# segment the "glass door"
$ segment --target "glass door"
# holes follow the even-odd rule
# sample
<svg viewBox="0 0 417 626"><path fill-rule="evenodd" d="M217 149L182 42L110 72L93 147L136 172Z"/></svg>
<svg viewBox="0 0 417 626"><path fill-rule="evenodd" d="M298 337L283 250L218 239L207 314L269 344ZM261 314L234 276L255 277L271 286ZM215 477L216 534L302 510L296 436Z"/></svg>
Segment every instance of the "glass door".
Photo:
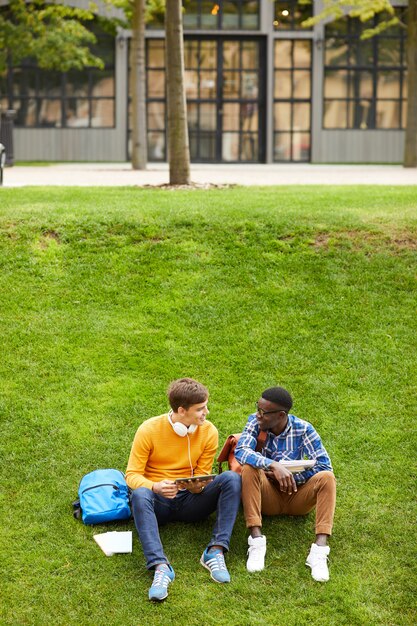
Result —
<svg viewBox="0 0 417 626"><path fill-rule="evenodd" d="M219 39L185 39L185 63L186 85L191 161L231 162L256 162L263 161L265 157L264 138L265 133L264 120L265 84L264 73L261 69L261 40Z"/></svg>
<svg viewBox="0 0 417 626"><path fill-rule="evenodd" d="M259 38L228 38L204 36L198 38L186 36L184 44L185 85L187 102L191 162L263 162L265 158L265 62L264 42ZM166 93L164 56L165 52L164 40L152 39L147 41L147 100L148 122L148 148L150 160L166 160Z"/></svg>
<svg viewBox="0 0 417 626"><path fill-rule="evenodd" d="M264 122L265 118L264 107L264 75L261 69L260 53L261 41L235 40L226 40L219 43L220 81L218 118L219 136L219 160L225 162L258 162L264 160Z"/></svg>
<svg viewBox="0 0 417 626"><path fill-rule="evenodd" d="M212 40L194 40L186 39L184 43L185 78L190 150L190 157L192 161L209 162L215 162L217 153L217 101L218 63L217 42Z"/></svg>
<svg viewBox="0 0 417 626"><path fill-rule="evenodd" d="M311 40L301 40L279 39L275 41L274 68L274 161L279 162L310 162L311 144Z"/></svg>

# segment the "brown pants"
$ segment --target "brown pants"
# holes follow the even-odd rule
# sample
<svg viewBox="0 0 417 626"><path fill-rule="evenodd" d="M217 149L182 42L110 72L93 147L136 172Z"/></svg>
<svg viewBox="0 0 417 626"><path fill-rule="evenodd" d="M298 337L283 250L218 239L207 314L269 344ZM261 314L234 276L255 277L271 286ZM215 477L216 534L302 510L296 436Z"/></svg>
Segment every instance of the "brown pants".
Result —
<svg viewBox="0 0 417 626"><path fill-rule="evenodd" d="M242 468L242 498L246 527L262 526L262 514L269 515L305 515L316 507L316 534L324 534L331 535L336 501L336 481L333 473L329 471L321 471L314 475L305 483L297 487L297 491L291 495L280 491L278 485L268 480L264 471L245 464Z"/></svg>

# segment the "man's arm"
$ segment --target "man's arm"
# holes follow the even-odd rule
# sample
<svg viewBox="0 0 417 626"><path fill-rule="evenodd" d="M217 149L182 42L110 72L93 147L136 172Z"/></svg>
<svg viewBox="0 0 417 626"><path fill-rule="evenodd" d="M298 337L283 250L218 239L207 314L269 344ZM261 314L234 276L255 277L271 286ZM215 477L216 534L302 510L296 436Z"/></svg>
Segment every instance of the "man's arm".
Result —
<svg viewBox="0 0 417 626"><path fill-rule="evenodd" d="M260 469L269 469L273 461L265 457L260 453L256 451L257 439L260 431L255 414L249 416L247 423L240 437L235 450L235 456L238 462L242 465L247 464Z"/></svg>
<svg viewBox="0 0 417 626"><path fill-rule="evenodd" d="M260 430L254 414L249 417L245 428L239 440L235 450L235 456L240 464L247 464L253 467L267 471L267 475L273 478L278 484L281 491L291 493L298 490L293 476L289 470L272 459L265 457L256 450L257 440Z"/></svg>
<svg viewBox="0 0 417 626"><path fill-rule="evenodd" d="M315 459L316 463L313 468L303 471L296 475L302 477L302 481L305 482L315 474L321 471L333 471L332 465L328 454L323 444L319 435L312 425L309 423L303 439L303 448L302 453L310 459ZM299 479L297 482L301 482Z"/></svg>
<svg viewBox="0 0 417 626"><path fill-rule="evenodd" d="M206 443L203 451L197 461L196 467L194 471L195 475L210 474L212 471L213 464L215 456L218 446L218 433L217 428L213 427L208 434Z"/></svg>
<svg viewBox="0 0 417 626"><path fill-rule="evenodd" d="M171 499L175 497L178 491L178 487L172 480L163 480L158 482L154 482L148 479L143 475L146 467L152 446L151 438L148 433L146 427L142 425L139 428L135 436L130 455L126 472L126 482L131 489L136 489L142 487L148 488L158 494Z"/></svg>

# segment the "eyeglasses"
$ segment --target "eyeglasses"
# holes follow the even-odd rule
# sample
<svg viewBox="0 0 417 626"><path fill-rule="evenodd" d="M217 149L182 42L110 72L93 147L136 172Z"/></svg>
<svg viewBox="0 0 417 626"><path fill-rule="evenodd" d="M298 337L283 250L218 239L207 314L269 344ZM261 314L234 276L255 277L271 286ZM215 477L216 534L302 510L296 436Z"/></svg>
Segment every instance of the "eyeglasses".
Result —
<svg viewBox="0 0 417 626"><path fill-rule="evenodd" d="M257 403L256 401L255 405L258 413L262 416L279 412L283 412L287 414L287 410L286 412L284 409L278 409L271 411L266 411L259 407L258 401Z"/></svg>

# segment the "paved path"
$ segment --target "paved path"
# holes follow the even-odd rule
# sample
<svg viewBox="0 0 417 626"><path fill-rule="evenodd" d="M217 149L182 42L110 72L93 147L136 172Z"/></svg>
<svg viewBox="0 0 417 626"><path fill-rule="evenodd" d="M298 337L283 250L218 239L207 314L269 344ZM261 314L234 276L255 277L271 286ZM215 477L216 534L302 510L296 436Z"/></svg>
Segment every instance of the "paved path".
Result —
<svg viewBox="0 0 417 626"><path fill-rule="evenodd" d="M417 169L386 165L327 165L305 164L236 164L232 165L218 164L193 164L191 168L191 181L200 185L210 184L221 185L231 184L246 185L359 185L365 184L376 185L417 185ZM151 163L146 171L133 171L128 163L62 163L45 166L16 166L4 169L4 187L18 187L30 185L97 186L141 186L148 185L155 186L169 183L168 165Z"/></svg>

